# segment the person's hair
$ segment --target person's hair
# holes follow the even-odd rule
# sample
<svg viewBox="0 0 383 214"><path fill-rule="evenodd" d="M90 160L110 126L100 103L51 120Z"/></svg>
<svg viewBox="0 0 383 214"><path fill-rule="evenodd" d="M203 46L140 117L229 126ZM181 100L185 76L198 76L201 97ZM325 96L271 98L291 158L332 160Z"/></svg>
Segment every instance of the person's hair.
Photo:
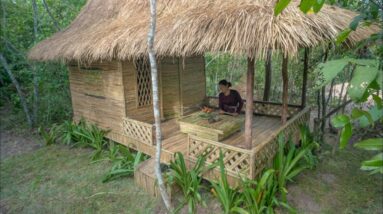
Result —
<svg viewBox="0 0 383 214"><path fill-rule="evenodd" d="M232 85L230 81L229 83L228 81L224 79L220 81L219 80L219 85L223 85L229 87L233 86Z"/></svg>

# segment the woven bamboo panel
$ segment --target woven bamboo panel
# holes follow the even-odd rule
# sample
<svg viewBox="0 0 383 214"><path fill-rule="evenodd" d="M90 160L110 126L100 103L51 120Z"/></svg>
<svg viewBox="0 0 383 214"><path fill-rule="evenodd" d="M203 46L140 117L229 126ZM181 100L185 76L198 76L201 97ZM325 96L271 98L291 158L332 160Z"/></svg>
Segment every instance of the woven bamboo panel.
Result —
<svg viewBox="0 0 383 214"><path fill-rule="evenodd" d="M271 164L274 157L276 153L278 148L278 144L277 140L279 134L284 134L286 141L290 136L294 143L300 141L300 125L306 124L309 120L310 116L310 113L309 109L306 109L295 117L291 119L292 120L279 130L273 138L264 144L262 148L257 150L254 154L254 163L253 165L254 177L260 173L267 165Z"/></svg>
<svg viewBox="0 0 383 214"><path fill-rule="evenodd" d="M154 126L151 124L135 120L128 118L124 118L123 121L123 127L124 135L128 137L143 143L150 145L154 145Z"/></svg>
<svg viewBox="0 0 383 214"><path fill-rule="evenodd" d="M232 176L239 177L240 176L244 176L248 177L250 173L250 163L251 165L250 156L250 152L245 151L242 149L224 144L215 142L189 135L188 144L188 157L193 161L197 160L199 156L203 155L206 156L206 162L211 164L219 160L220 152L221 150L224 157L224 161L226 172Z"/></svg>
<svg viewBox="0 0 383 214"><path fill-rule="evenodd" d="M136 74L137 80L137 93L138 105L139 107L144 106L151 105L152 101L151 84L151 76L150 67L148 59L144 58L140 58L135 61L134 65L136 69L137 75Z"/></svg>

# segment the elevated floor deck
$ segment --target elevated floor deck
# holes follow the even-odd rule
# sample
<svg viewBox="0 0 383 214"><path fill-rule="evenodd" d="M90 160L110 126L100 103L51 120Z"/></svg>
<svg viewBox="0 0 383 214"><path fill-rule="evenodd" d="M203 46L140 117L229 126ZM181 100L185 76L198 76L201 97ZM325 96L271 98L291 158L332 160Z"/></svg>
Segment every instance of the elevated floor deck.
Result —
<svg viewBox="0 0 383 214"><path fill-rule="evenodd" d="M309 122L309 109L307 108L292 115L286 124L282 124L279 117L255 115L253 121L253 148L247 149L244 144L244 133L243 129L220 141L215 141L195 136L196 135L181 133L178 121L175 119L163 122L161 125L162 135L162 151L161 162L168 164L173 159L176 152L180 152L184 154L186 160L192 165L202 153L207 156L207 165L215 162L219 157L220 150L224 155L224 162L229 182L234 186L240 177L255 178L262 170L274 157L277 147L277 135L281 133L299 138L299 125ZM107 136L113 140L128 146L144 153L150 156L154 156L156 150L154 126L152 124L148 124L126 118L124 121L124 133L111 133ZM210 173L206 174L205 178L210 179L216 179L218 170L214 170Z"/></svg>

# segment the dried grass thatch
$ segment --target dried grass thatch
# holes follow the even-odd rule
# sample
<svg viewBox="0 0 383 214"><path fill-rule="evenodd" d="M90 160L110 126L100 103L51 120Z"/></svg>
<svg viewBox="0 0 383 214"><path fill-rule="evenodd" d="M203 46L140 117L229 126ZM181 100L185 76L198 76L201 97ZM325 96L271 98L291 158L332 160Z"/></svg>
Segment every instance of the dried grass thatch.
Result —
<svg viewBox="0 0 383 214"><path fill-rule="evenodd" d="M278 49L290 56L295 55L300 47L310 47L319 45L332 40L346 27L357 14L354 12L336 7L325 5L318 14L306 15L301 12L298 7L298 2L294 1L276 18L273 13L275 1L269 0L159 0L158 5L157 31L155 41L155 48L159 56L184 56L202 54L208 51L213 52L226 52L234 54L245 54L255 57L263 57L268 49ZM125 59L145 55L147 51L147 37L149 17L149 5L147 0L89 0L78 16L69 27L36 45L29 53L29 58L36 60L53 60L57 59L86 61L118 59ZM361 27L348 38L348 43L352 44L367 37L378 30L378 27Z"/></svg>

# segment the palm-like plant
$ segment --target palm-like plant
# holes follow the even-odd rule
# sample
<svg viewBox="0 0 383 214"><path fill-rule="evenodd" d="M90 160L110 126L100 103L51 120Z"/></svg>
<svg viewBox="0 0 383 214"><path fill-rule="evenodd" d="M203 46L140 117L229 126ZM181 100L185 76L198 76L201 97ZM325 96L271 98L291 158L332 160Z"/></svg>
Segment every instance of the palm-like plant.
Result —
<svg viewBox="0 0 383 214"><path fill-rule="evenodd" d="M220 153L220 157L218 162L220 173L220 178L218 182L216 183L213 182L212 185L216 196L220 202L222 207L225 214L236 212L240 212L241 213L246 212L240 206L242 202L242 199L240 195L239 190L238 188L232 189L229 185L229 184L227 180L223 159L223 155L221 150Z"/></svg>
<svg viewBox="0 0 383 214"><path fill-rule="evenodd" d="M310 164L306 162L301 162L301 160L317 145L313 143L308 144L304 147L295 148L297 147L290 139L286 143L284 136L280 135L278 138L278 149L277 153L275 157L273 166L276 172L276 176L280 193L281 193L283 202L286 202L286 193L287 195L286 182L288 181L292 181L293 178L305 169L310 168ZM288 146L286 149L286 145Z"/></svg>
<svg viewBox="0 0 383 214"><path fill-rule="evenodd" d="M206 206L205 202L202 199L200 192L199 192L202 187L201 183L202 179L201 175L205 170L205 157L201 156L197 159L196 163L192 169L188 170L182 153L177 152L175 155L175 160L170 163L170 172L168 175L168 182L177 184L180 188L184 196L184 199L180 206L174 211L178 212L185 204L188 204L188 213L195 213L196 207L200 202L203 206Z"/></svg>

